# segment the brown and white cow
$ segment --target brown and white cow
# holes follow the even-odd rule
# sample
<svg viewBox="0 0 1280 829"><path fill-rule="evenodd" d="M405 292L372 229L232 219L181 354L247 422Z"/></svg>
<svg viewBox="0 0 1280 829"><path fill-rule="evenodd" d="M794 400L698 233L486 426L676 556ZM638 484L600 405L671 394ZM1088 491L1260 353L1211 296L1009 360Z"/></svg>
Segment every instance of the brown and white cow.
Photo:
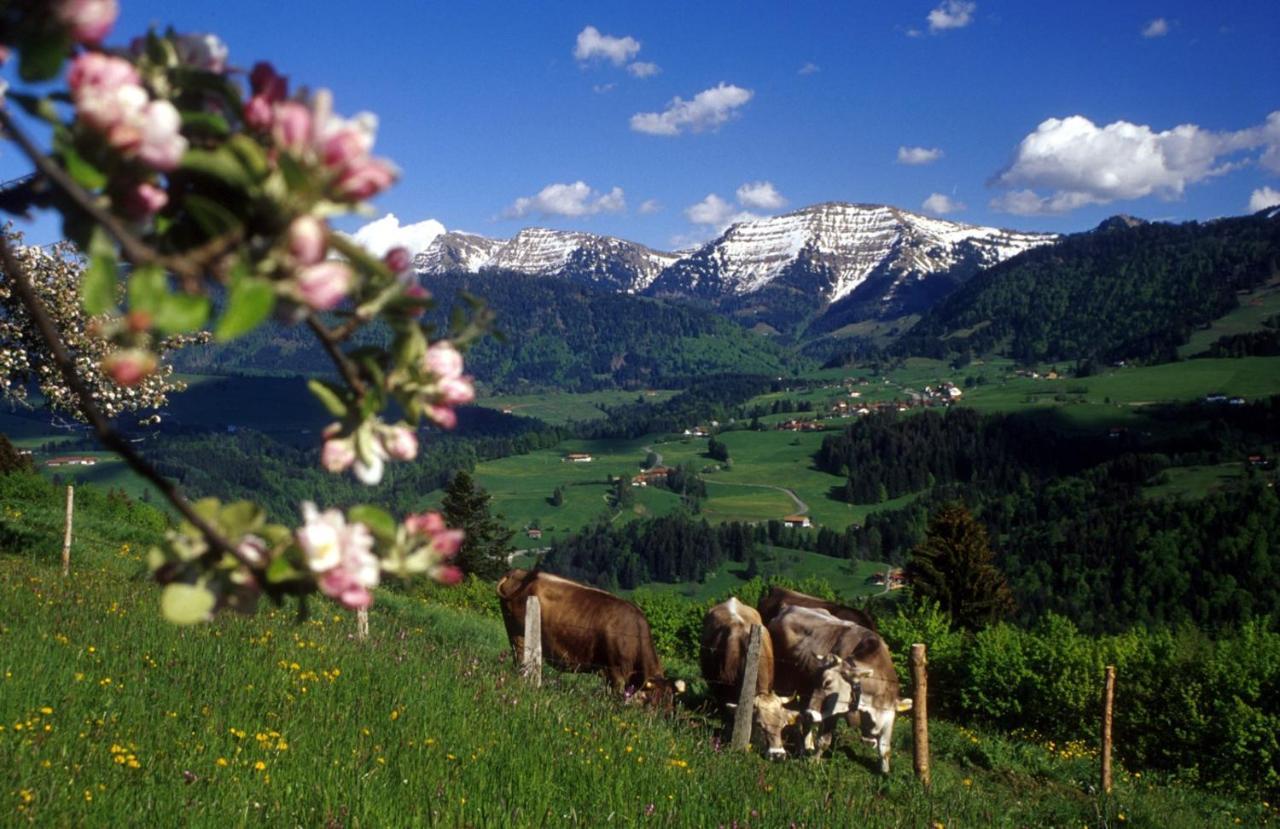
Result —
<svg viewBox="0 0 1280 829"><path fill-rule="evenodd" d="M837 618L853 622L873 631L878 630L874 620L869 613L786 588L774 585L759 601L759 611L766 625L770 624L775 617L787 606L795 606L824 609Z"/></svg>
<svg viewBox="0 0 1280 829"><path fill-rule="evenodd" d="M671 706L674 695L686 690L683 680L667 680L653 645L649 623L639 607L608 592L544 572L512 569L496 585L504 620L515 660L520 660L524 645L525 611L528 598L536 596L540 602L542 651L547 662L563 670L602 673L613 690L624 695L634 694L638 700L666 708Z"/></svg>
<svg viewBox="0 0 1280 829"><path fill-rule="evenodd" d="M889 773L891 742L896 714L911 709L912 699L900 697L899 681L888 649L878 634L862 625L838 618L823 609L789 606L776 615L769 627L775 649L775 687L782 694L798 693L808 701L808 715L816 724L828 719L826 736L829 740L830 718L843 715L850 725L858 724L863 741L876 746L882 772Z"/></svg>
<svg viewBox="0 0 1280 829"><path fill-rule="evenodd" d="M773 692L774 658L771 637L756 610L733 597L711 608L704 618L700 646L700 662L702 673L712 694L725 712L731 712L738 706L752 626L761 625L761 639L754 699L753 720L755 726L764 737L769 757L785 757L783 730L799 722L799 714L785 707L786 700ZM732 722L728 713L725 721Z"/></svg>

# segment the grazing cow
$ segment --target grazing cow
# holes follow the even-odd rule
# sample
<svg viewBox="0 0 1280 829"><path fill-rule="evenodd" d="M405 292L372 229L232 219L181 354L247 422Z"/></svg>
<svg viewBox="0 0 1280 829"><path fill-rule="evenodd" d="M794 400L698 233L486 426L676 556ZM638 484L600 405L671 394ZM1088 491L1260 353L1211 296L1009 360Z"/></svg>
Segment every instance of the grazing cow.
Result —
<svg viewBox="0 0 1280 829"><path fill-rule="evenodd" d="M737 706L744 677L746 659L752 625L762 625L761 617L754 609L733 597L709 610L704 619L700 647L700 662L702 673L712 693L726 713L726 721L731 722L731 713ZM769 757L785 756L783 730L797 722L800 715L784 706L787 701L773 692L774 659L771 637L767 629L762 626L757 676L753 706L753 722L765 739Z"/></svg>
<svg viewBox="0 0 1280 829"><path fill-rule="evenodd" d="M878 630L874 620L869 613L775 585L759 600L759 611L766 625L770 624L775 617L787 606L795 606L824 609L837 618L853 622L874 632Z"/></svg>
<svg viewBox="0 0 1280 829"><path fill-rule="evenodd" d="M911 709L912 699L900 697L899 681L888 650L880 636L864 626L837 618L825 610L793 606L782 609L769 626L775 648L775 686L782 694L797 693L809 700L808 711L815 724L842 714L852 726L856 719L863 741L876 746L882 772L887 774L890 767L891 740L896 714ZM828 721L824 736L829 741L830 725Z"/></svg>
<svg viewBox="0 0 1280 829"><path fill-rule="evenodd" d="M528 598L536 596L540 602L542 653L547 662L563 670L602 673L613 690L624 695L635 694L636 699L669 709L675 694L685 691L685 682L666 679L652 642L650 627L642 611L635 605L602 590L543 572L512 569L497 584L504 622L517 664L524 648L525 609Z"/></svg>

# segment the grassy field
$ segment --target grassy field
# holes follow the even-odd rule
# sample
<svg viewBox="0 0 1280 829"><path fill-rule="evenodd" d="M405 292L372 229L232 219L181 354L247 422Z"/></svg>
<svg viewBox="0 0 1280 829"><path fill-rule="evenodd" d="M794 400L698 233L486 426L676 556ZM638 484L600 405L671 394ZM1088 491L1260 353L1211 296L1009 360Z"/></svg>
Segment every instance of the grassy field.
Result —
<svg viewBox="0 0 1280 829"><path fill-rule="evenodd" d="M909 727L899 726L892 775L875 775L871 750L845 734L829 760L768 762L759 756L722 750L705 716L683 708L668 719L611 700L594 677L549 674L543 689L525 687L513 673L501 625L494 619L384 592L372 614L370 640L356 641L351 617L319 603L308 621L298 623L288 609L181 630L159 620L157 591L138 575L143 546L157 534L104 514L84 517L94 536L77 548L74 572L64 580L43 548L56 546L60 528L57 493L6 506L0 525L22 524L24 544L0 546L0 601L7 610L0 625L0 825L354 826L714 825L899 827L904 826L1229 826L1275 819L1266 807L1218 798L1190 788L1162 786L1118 768L1115 792L1107 798L1093 792L1098 760L1090 747L1014 741L935 720L931 724L934 787L926 792L911 778Z"/></svg>
<svg viewBox="0 0 1280 829"><path fill-rule="evenodd" d="M1170 497L1198 497L1207 492L1219 489L1242 478L1244 474L1245 466L1239 462L1210 465L1199 465L1170 468L1161 474L1159 482L1144 488L1144 495L1151 498Z"/></svg>
<svg viewBox="0 0 1280 829"><path fill-rule="evenodd" d="M1261 330L1263 321L1280 313L1280 282L1275 282L1239 296L1240 307L1215 321L1207 328L1194 332L1187 343L1179 348L1179 355L1185 357L1202 352L1220 337L1252 331Z"/></svg>
<svg viewBox="0 0 1280 829"><path fill-rule="evenodd" d="M872 573L883 572L888 565L876 562L852 561L833 558L805 551L759 545L757 557L758 574L763 578L779 575L799 581L808 578L820 579L826 582L841 599L849 599L882 593L882 587L866 583ZM738 585L747 580L745 563L728 563L701 583L650 583L642 588L648 591L673 593L698 602L714 599L733 592Z"/></svg>
<svg viewBox="0 0 1280 829"><path fill-rule="evenodd" d="M522 416L532 417L554 425L561 425L576 421L582 422L603 419L606 413L600 406L614 407L638 402L657 403L667 400L678 393L670 390L648 390L641 392L613 390L585 393L545 393L530 395L507 395L483 398L477 401L477 405Z"/></svg>

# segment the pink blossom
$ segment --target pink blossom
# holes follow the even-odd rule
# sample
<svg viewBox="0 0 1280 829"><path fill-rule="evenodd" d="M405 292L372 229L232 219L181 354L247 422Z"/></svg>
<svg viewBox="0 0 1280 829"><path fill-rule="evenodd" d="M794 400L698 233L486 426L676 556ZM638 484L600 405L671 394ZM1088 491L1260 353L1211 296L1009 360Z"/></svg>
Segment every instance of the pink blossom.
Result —
<svg viewBox="0 0 1280 829"><path fill-rule="evenodd" d="M266 97L259 95L255 95L246 102L243 109L243 117L247 125L254 129L262 131L269 130L273 122L273 107Z"/></svg>
<svg viewBox="0 0 1280 829"><path fill-rule="evenodd" d="M134 348L115 351L107 356L102 363L102 369L117 384L124 387L131 387L136 385L154 372L157 366L156 355L145 349Z"/></svg>
<svg viewBox="0 0 1280 829"><path fill-rule="evenodd" d="M328 471L332 473L342 472L351 467L356 458L354 444L350 439L330 438L324 441L321 454L321 464Z"/></svg>
<svg viewBox="0 0 1280 829"><path fill-rule="evenodd" d="M456 584L461 581L463 575L461 570L455 566L449 565L436 568L431 572L431 577L436 581L443 584L450 585Z"/></svg>
<svg viewBox="0 0 1280 829"><path fill-rule="evenodd" d="M237 545L236 549L242 559L251 565L258 566L265 562L268 546L266 541L260 537L252 534L246 534Z"/></svg>
<svg viewBox="0 0 1280 829"><path fill-rule="evenodd" d="M179 36L176 40L176 50L181 61L188 65L212 72L220 73L224 71L229 48L216 35L210 34L192 33Z"/></svg>
<svg viewBox="0 0 1280 829"><path fill-rule="evenodd" d="M321 161L325 166L335 169L342 169L367 158L373 142L372 130L355 122L345 122L342 127L330 131L323 137L319 147Z"/></svg>
<svg viewBox="0 0 1280 829"><path fill-rule="evenodd" d="M441 379L448 379L460 377L463 369L463 358L459 351L447 340L441 340L429 346L424 359L424 368Z"/></svg>
<svg viewBox="0 0 1280 829"><path fill-rule="evenodd" d="M121 210L130 217L141 219L147 218L164 208L168 202L168 195L166 191L152 183L143 181L128 187L119 194L118 199Z"/></svg>
<svg viewBox="0 0 1280 829"><path fill-rule="evenodd" d="M293 151L301 150L308 141L312 126L312 114L303 104L293 101L287 101L274 106L272 117L272 134L277 144L283 148Z"/></svg>
<svg viewBox="0 0 1280 829"><path fill-rule="evenodd" d="M154 169L166 172L176 169L188 147L188 142L180 133L181 117L176 108L167 100L155 100L147 104L143 112L140 144L137 150L138 157Z"/></svg>
<svg viewBox="0 0 1280 829"><path fill-rule="evenodd" d="M402 461L409 461L416 457L419 448L417 436L410 428L400 425L388 427L382 434L382 443L383 447L391 458Z"/></svg>
<svg viewBox="0 0 1280 829"><path fill-rule="evenodd" d="M382 259L393 274L399 274L407 271L411 268L413 263L412 256L406 247L401 246L389 249Z"/></svg>
<svg viewBox="0 0 1280 829"><path fill-rule="evenodd" d="M385 160L367 158L349 166L339 177L335 185L334 194L339 199L353 201L363 201L386 189L395 182L398 172L394 166Z"/></svg>
<svg viewBox="0 0 1280 829"><path fill-rule="evenodd" d="M426 404L423 408L424 414L441 428L448 430L455 428L457 423L457 416L455 412L452 408L445 406L438 406L430 404Z"/></svg>
<svg viewBox="0 0 1280 829"><path fill-rule="evenodd" d="M368 528L360 523L347 523L343 515L334 508L320 513L312 502L302 503L304 525L296 533L296 539L306 558L309 568L320 577L317 581L321 591L350 608L365 608L373 601L369 590L378 584L380 573L379 562L373 551L373 538Z"/></svg>
<svg viewBox="0 0 1280 829"><path fill-rule="evenodd" d="M426 536L433 536L446 529L443 517L439 512L431 511L419 514L412 514L406 517L404 524L408 532Z"/></svg>
<svg viewBox="0 0 1280 829"><path fill-rule="evenodd" d="M119 12L117 0L62 0L58 3L55 13L60 22L67 26L73 39L83 44L98 45L113 27Z"/></svg>
<svg viewBox="0 0 1280 829"><path fill-rule="evenodd" d="M467 404L473 401L475 397L474 387L468 378L463 377L447 378L440 381L439 388L442 401L445 405L452 406Z"/></svg>
<svg viewBox="0 0 1280 829"><path fill-rule="evenodd" d="M323 311L332 309L340 303L350 291L353 279L352 271L347 264L334 260L326 260L302 269L295 275L295 283L302 302L312 309Z"/></svg>
<svg viewBox="0 0 1280 829"><path fill-rule="evenodd" d="M320 576L318 583L321 592L336 600L345 607L356 610L367 609L372 603L373 597L371 592L359 582L355 575L340 567L328 571Z"/></svg>
<svg viewBox="0 0 1280 829"><path fill-rule="evenodd" d="M83 52L72 61L68 70L67 80L73 95L77 95L86 87L109 89L128 84L136 85L140 84L140 78L134 66L127 60L97 52Z"/></svg>
<svg viewBox="0 0 1280 829"><path fill-rule="evenodd" d="M314 215L301 215L290 224L288 235L289 251L300 265L312 265L323 260L326 249L326 239L325 224Z"/></svg>
<svg viewBox="0 0 1280 829"><path fill-rule="evenodd" d="M108 132L123 122L134 120L148 101L147 93L140 85L140 79L135 68L127 60L95 52L85 52L72 61L68 74L68 81L78 117L91 127L102 132Z"/></svg>
<svg viewBox="0 0 1280 829"><path fill-rule="evenodd" d="M460 549L465 538L465 531L458 529L448 529L436 534L431 545L442 559L452 558Z"/></svg>

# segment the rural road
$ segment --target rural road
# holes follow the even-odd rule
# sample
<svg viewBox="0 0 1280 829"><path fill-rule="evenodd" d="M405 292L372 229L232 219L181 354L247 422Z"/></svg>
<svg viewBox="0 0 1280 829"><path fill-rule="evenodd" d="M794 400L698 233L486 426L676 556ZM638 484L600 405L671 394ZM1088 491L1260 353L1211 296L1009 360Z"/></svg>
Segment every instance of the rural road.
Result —
<svg viewBox="0 0 1280 829"><path fill-rule="evenodd" d="M708 482L722 485L772 489L782 492L789 496L794 502L796 506L796 510L795 514L800 515L807 514L809 510L808 505L791 489L775 485L748 483L730 482L718 480Z"/></svg>

